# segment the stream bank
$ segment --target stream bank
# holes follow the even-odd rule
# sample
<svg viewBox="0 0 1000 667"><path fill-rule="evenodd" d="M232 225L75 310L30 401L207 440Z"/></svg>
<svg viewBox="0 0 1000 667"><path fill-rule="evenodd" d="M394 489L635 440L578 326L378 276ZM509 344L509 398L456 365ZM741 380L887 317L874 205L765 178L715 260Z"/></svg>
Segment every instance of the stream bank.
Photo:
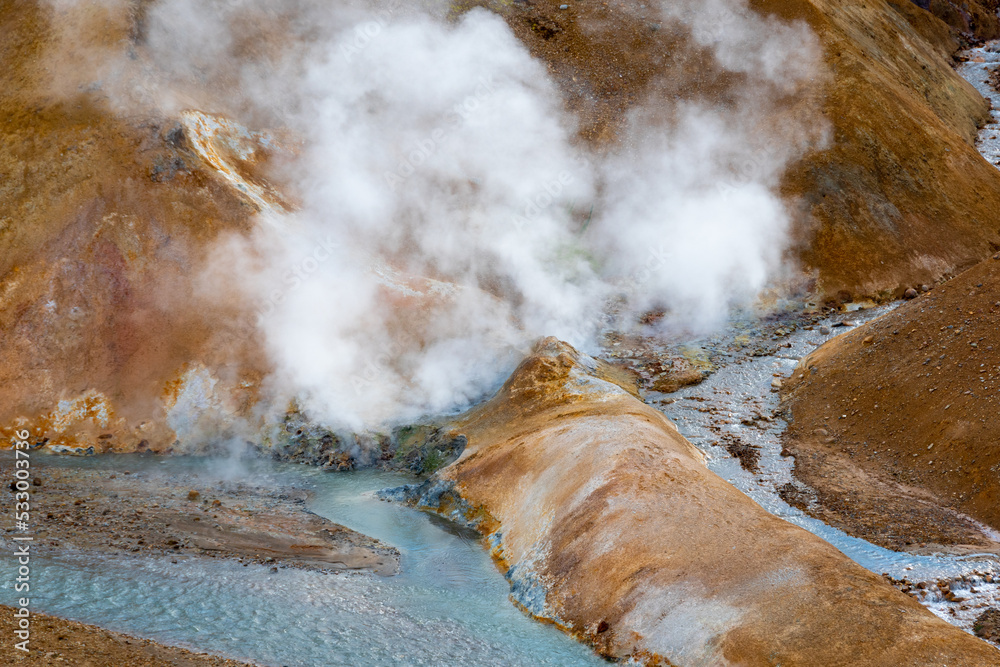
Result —
<svg viewBox="0 0 1000 667"><path fill-rule="evenodd" d="M126 455L105 455L85 458L51 457L46 465L78 472L80 480L131 474L174 481L178 493L195 488L245 488L235 506L272 503L270 496L255 497L255 489L298 489L308 495L302 509L399 550L400 570L394 577L336 568L301 567L291 563L244 557L242 561L185 551L178 553L109 552L75 548L32 560L33 590L32 609L115 631L263 665L356 665L415 664L598 666L603 663L591 650L552 628L533 621L509 603L507 586L474 535L420 512L377 500L373 491L413 480L412 475L371 470L330 474L316 467L252 459L246 460ZM11 604L17 596L8 580L0 589L0 603ZM48 511L44 484L33 493L43 518Z"/></svg>
<svg viewBox="0 0 1000 667"><path fill-rule="evenodd" d="M21 665L126 665L130 667L174 667L181 665L188 667L244 667L246 663L171 646L165 646L149 640L110 631L98 627L43 614L34 613L28 654L13 653L8 664ZM18 624L12 607L0 605L0 631L6 636L13 636Z"/></svg>
<svg viewBox="0 0 1000 667"><path fill-rule="evenodd" d="M663 412L690 442L705 454L708 467L773 514L824 539L859 564L885 578L945 620L971 633L980 615L1000 603L1000 556L985 551L950 554L946 545L910 544L905 551L883 548L815 518L809 506L815 499L812 490L794 477L795 460L784 447L781 438L788 425L779 398L780 384L790 376L801 359L825 342L891 311L896 305L851 304L842 312L835 311L802 321L799 316L762 323L747 322L717 335L683 343L686 349L696 348L716 361L715 369L701 383L667 394L646 392L645 401ZM964 522L965 530L976 531L984 543L993 541L993 532L968 518L949 513L946 520ZM677 354L677 345L663 345L660 355ZM746 337L767 343L745 346ZM656 349L644 353L656 358Z"/></svg>

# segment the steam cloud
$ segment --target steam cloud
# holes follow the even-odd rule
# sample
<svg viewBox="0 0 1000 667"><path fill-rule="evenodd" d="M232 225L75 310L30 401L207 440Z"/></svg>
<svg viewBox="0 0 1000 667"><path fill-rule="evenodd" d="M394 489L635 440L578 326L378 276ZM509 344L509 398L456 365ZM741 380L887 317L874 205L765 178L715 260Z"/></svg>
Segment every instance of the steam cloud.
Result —
<svg viewBox="0 0 1000 667"><path fill-rule="evenodd" d="M717 324L731 307L748 305L780 270L791 218L775 189L788 164L824 141L824 127L780 113L773 100L795 98L821 73L820 48L807 27L758 16L740 0L663 2L659 19L689 35L692 47L713 49L717 67L739 81L725 101L661 99L655 90L623 120L615 147L595 151L577 139L577 120L567 111L557 84L499 17L480 8L450 19L446 4L354 3L162 0L142 10L140 59L104 64L104 84L124 111L144 105L175 116L190 108L222 113L250 127L287 128L299 147L278 173L295 207L264 210L253 233L220 239L204 281L211 289L238 290L260 315L259 327L276 371L269 386L277 402L294 397L311 417L331 427L358 430L460 407L494 387L536 337L552 334L584 349L592 348L613 304L620 317L659 307L697 329Z"/></svg>

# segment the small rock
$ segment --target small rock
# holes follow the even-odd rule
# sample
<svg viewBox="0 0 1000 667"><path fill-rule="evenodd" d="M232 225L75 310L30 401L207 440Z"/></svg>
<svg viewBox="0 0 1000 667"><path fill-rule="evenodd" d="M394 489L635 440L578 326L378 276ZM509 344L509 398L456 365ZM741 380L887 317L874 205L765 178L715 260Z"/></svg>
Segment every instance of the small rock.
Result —
<svg viewBox="0 0 1000 667"><path fill-rule="evenodd" d="M917 298L918 294L916 290L912 288L908 288L903 294L903 298L907 300Z"/></svg>
<svg viewBox="0 0 1000 667"><path fill-rule="evenodd" d="M195 501L200 497L200 493L198 491L194 490L190 490L187 495L187 499L190 501Z"/></svg>
<svg viewBox="0 0 1000 667"><path fill-rule="evenodd" d="M821 335L829 335L831 332L831 328L827 326L821 326L819 330Z"/></svg>
<svg viewBox="0 0 1000 667"><path fill-rule="evenodd" d="M870 335L863 339L862 344L865 345L871 345L874 341L874 335Z"/></svg>

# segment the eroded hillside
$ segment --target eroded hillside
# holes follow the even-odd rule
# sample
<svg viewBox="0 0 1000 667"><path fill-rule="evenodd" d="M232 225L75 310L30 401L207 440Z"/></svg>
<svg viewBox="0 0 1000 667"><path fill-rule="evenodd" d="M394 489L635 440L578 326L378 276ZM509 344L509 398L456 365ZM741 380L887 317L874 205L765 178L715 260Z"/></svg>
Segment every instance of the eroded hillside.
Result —
<svg viewBox="0 0 1000 667"><path fill-rule="evenodd" d="M165 412L177 399L179 379L205 365L245 392L253 390L254 364L233 364L243 356L246 331L227 331L227 318L205 313L190 274L201 266L204 248L222 230L247 228L256 209L207 171L185 140L177 118L123 117L110 108L100 90L75 90L69 96L52 91L54 73L46 66L57 43L51 8L34 3L5 1L0 9L0 111L4 119L0 127L0 274L3 280L0 307L0 402L5 427L13 427L12 417L28 417L35 436L61 442L133 450L142 442L159 449L175 441ZM110 45L127 38L128 17L111 16L99 24Z"/></svg>
<svg viewBox="0 0 1000 667"><path fill-rule="evenodd" d="M530 612L593 644L602 655L616 659L634 658L643 664L767 664L933 665L954 660L970 665L991 665L999 658L996 649L943 621L816 536L769 513L705 467L704 455L680 434L674 425L613 381L605 365L552 338L541 342L491 400L460 417L451 427L470 443L459 460L420 486L385 492L474 525L482 532L510 582L514 599Z"/></svg>
<svg viewBox="0 0 1000 667"><path fill-rule="evenodd" d="M830 147L810 154L786 173L783 192L798 212L795 247L790 254L824 298L899 298L907 286L931 281L976 262L1000 247L1000 173L981 158L972 143L978 126L988 118L988 104L952 69L952 55L962 42L957 29L970 30L951 3L934 3L937 13L954 18L953 27L912 3L878 0L860 5L816 0L762 0L751 3L754 10L786 20L805 20L820 38L829 75L787 113L815 113L832 124ZM651 97L724 99L732 78L715 73L710 52L659 26L652 12L632 4L621 7L582 3L561 11L558 2L543 3L484 4L502 13L520 38L547 64L563 86L570 105L583 111L583 137L598 144L610 142L628 110ZM702 13L703 29L715 39L725 39L734 18L723 6L690 9ZM981 37L992 37L996 22L985 9L973 4L973 23Z"/></svg>
<svg viewBox="0 0 1000 667"><path fill-rule="evenodd" d="M921 544L955 544L949 533L960 523L936 510L936 506L958 511L1000 530L1000 484L998 478L997 406L1000 340L995 323L1000 310L1000 262L991 259L905 304L885 316L833 340L802 361L783 395L792 415L789 449L796 457L795 475L817 491L819 504L815 511L826 519L872 541L894 548L919 548Z"/></svg>
<svg viewBox="0 0 1000 667"><path fill-rule="evenodd" d="M234 274L206 250L223 233L249 234L260 205L203 159L183 128L181 117L126 113L94 79L93 48L129 57L142 43L148 3L109 3L82 15L47 3L5 2L2 17L3 194L0 326L4 341L0 422L28 425L40 440L122 450L167 448L188 433L222 432L224 437L244 436L231 420L253 409L269 366L253 327L256 304L218 290L206 301L203 275ZM753 3L753 10L788 21L803 19L819 37L827 70L792 90L763 136L780 136L785 124L815 117L816 128L829 130L830 145L805 157L786 172L782 191L795 216L795 243L786 256L802 273L790 283L811 285L820 297L899 294L904 286L935 280L989 254L1000 242L1000 174L977 154L970 141L988 109L983 101L951 68L950 55L959 43L956 29L912 3L869 2L862 6L785 0ZM565 105L580 119L579 138L597 153L620 147L622 119L642 105L668 123L679 100L731 104L742 77L717 66L710 45L727 37L732 17L725 9L704 11L691 34L636 4L612 6L547 2L486 5L505 18L517 36L547 67L562 91ZM268 21L257 43L241 43L236 50L255 62L279 47L288 21ZM435 316L406 284L385 301L420 314L395 320L432 327ZM62 22L82 24L77 42L65 40ZM988 36L990 23L976 18L968 27ZM212 84L225 91L227 69ZM246 176L254 176L259 165L247 164Z"/></svg>

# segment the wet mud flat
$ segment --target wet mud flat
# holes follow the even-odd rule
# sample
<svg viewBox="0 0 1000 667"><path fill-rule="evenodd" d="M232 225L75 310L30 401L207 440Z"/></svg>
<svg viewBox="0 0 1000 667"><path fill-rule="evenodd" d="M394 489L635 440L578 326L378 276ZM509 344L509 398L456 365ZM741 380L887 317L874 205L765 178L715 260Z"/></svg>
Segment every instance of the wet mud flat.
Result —
<svg viewBox="0 0 1000 667"><path fill-rule="evenodd" d="M242 562L325 571L363 570L389 576L399 570L399 550L310 512L306 506L308 491L290 486L266 486L236 479L225 479L210 472L170 475L151 470L121 470L109 455L106 468L99 460L90 459L85 466L35 453L31 460L31 519L29 523L34 552L42 556L72 551L141 556L195 555L204 557L233 559ZM0 477L13 480L14 459L6 454L0 458ZM16 536L13 518L5 515L4 542ZM4 510L8 515L14 505L12 490L5 485L1 492L9 497Z"/></svg>

